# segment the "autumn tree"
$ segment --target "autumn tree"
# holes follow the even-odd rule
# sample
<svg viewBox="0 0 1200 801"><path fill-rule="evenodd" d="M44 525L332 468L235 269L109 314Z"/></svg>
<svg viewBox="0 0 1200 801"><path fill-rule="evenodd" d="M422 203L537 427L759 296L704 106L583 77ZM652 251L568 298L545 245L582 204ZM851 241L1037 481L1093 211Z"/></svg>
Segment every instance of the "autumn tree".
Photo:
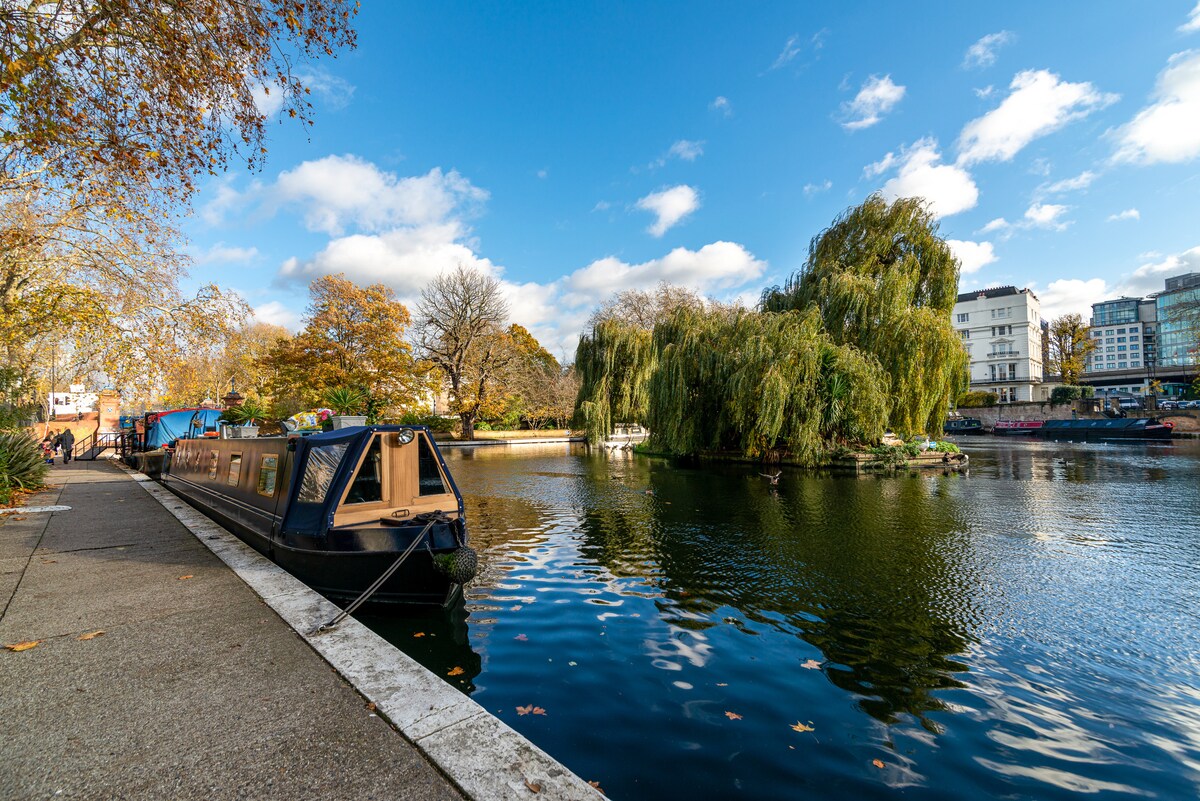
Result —
<svg viewBox="0 0 1200 801"><path fill-rule="evenodd" d="M593 329L602 321L616 319L646 331L652 330L655 324L668 318L679 308L702 309L705 302L696 292L688 288L662 281L651 291L629 289L618 292L600 304L593 312L585 328Z"/></svg>
<svg viewBox="0 0 1200 801"><path fill-rule="evenodd" d="M310 301L303 319L304 329L293 338L279 340L259 362L261 368L274 371L271 392L283 396L293 393L309 406L323 405L323 399L330 390L342 387L362 389L368 396L368 417L373 418L413 408L427 393L428 386L424 372L414 359L405 335L411 323L410 314L391 289L381 284L359 287L340 274L315 279L309 286Z"/></svg>
<svg viewBox="0 0 1200 801"><path fill-rule="evenodd" d="M196 176L218 173L235 157L257 168L264 156L265 114L255 97L274 96L288 115L310 122L306 62L355 43L350 21L358 6L348 0L257 0L248 4L215 0L52 0L0 5L0 265L0 346L11 364L36 365L53 346L114 384L130 381L144 392L163 379L161 366L203 347L204 340L225 338L241 324L247 310L241 300L209 284L190 294L180 288L187 266L172 222L194 192Z"/></svg>
<svg viewBox="0 0 1200 801"><path fill-rule="evenodd" d="M162 400L167 405L192 405L207 399L217 400L231 388L268 406L274 405L277 381L275 368L268 357L272 350L280 347L292 338L291 332L281 326L255 321L231 331L228 337L209 341L185 354L168 368Z"/></svg>
<svg viewBox="0 0 1200 801"><path fill-rule="evenodd" d="M1095 349L1096 344L1090 337L1090 328L1079 313L1071 313L1055 318L1049 325L1049 361L1047 372L1061 376L1064 384L1071 385L1078 384L1088 355Z"/></svg>
<svg viewBox="0 0 1200 801"><path fill-rule="evenodd" d="M502 295L499 281L483 272L459 265L456 269L442 273L426 287L419 302L416 339L420 357L430 362L449 385L452 411L459 416L464 438L473 436L476 421L483 415L495 409L499 384L514 358L512 339L505 326L510 308Z"/></svg>
<svg viewBox="0 0 1200 801"><path fill-rule="evenodd" d="M563 380L564 370L556 358L545 349L524 327L514 323L509 326L507 333L513 352L508 369L502 379L503 387L509 398L508 408L509 414L522 420L534 429L539 429L549 421L562 419L562 393L566 387ZM573 394L569 401L573 408L574 400Z"/></svg>

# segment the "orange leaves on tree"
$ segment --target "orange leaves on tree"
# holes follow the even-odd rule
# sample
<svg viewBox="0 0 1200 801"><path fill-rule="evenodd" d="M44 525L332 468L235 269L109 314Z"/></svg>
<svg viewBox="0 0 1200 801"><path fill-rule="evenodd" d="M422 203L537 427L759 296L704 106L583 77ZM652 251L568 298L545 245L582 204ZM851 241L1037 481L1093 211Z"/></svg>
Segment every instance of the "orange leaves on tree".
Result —
<svg viewBox="0 0 1200 801"><path fill-rule="evenodd" d="M450 676L456 676L464 674L465 672L463 668L459 666L456 666L450 670L447 675Z"/></svg>
<svg viewBox="0 0 1200 801"><path fill-rule="evenodd" d="M13 652L19 652L31 649L39 645L43 641L39 640L35 640L33 641L28 641L12 644L5 645L4 648Z"/></svg>
<svg viewBox="0 0 1200 801"><path fill-rule="evenodd" d="M743 716L739 714L735 713L731 711L726 711L724 714L728 719L733 720L741 720Z"/></svg>
<svg viewBox="0 0 1200 801"><path fill-rule="evenodd" d="M519 706L516 708L518 715L523 716L531 714L534 715L546 715L546 711L542 708L531 704L523 707Z"/></svg>
<svg viewBox="0 0 1200 801"><path fill-rule="evenodd" d="M98 630L86 633L80 635L76 640L83 641L91 640L106 634L105 630Z"/></svg>

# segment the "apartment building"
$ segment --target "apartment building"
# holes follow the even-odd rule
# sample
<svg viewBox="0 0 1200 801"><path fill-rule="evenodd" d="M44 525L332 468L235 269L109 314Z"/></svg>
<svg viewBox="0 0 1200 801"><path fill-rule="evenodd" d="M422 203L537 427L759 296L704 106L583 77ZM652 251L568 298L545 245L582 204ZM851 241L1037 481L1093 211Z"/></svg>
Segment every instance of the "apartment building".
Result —
<svg viewBox="0 0 1200 801"><path fill-rule="evenodd" d="M989 289L959 294L952 319L970 359L970 388L974 391L987 391L996 393L1002 402L1048 400L1050 388L1043 383L1043 328L1038 297L1031 291L1010 286Z"/></svg>

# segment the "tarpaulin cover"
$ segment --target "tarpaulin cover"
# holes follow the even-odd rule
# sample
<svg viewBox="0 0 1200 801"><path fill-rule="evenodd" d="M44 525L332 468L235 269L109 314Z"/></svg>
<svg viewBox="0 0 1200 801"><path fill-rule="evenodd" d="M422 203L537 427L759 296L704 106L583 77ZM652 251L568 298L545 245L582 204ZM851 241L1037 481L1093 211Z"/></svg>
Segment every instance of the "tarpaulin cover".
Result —
<svg viewBox="0 0 1200 801"><path fill-rule="evenodd" d="M191 409L167 412L159 416L146 434L146 447L151 450L171 443L177 439L188 435L197 436L209 429L215 429L222 411L217 409Z"/></svg>

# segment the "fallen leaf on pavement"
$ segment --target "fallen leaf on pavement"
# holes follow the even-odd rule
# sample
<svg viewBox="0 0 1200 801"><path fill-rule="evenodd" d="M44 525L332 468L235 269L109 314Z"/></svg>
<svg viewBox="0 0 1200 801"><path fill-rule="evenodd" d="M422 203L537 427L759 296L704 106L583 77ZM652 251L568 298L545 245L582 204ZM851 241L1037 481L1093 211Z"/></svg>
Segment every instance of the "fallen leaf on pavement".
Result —
<svg viewBox="0 0 1200 801"><path fill-rule="evenodd" d="M366 706L367 710L373 712L376 710L376 704L373 702L369 702Z"/></svg>
<svg viewBox="0 0 1200 801"><path fill-rule="evenodd" d="M885 763L879 759L875 759L871 762L875 767L881 769L885 767Z"/></svg>
<svg viewBox="0 0 1200 801"><path fill-rule="evenodd" d="M798 722L790 727L795 731L800 732L813 732L816 728L810 725L806 725L798 721ZM811 724L811 720L809 723Z"/></svg>
<svg viewBox="0 0 1200 801"><path fill-rule="evenodd" d="M449 671L448 676L454 676L461 675L465 673L464 669L458 666L457 666Z"/></svg>
<svg viewBox="0 0 1200 801"><path fill-rule="evenodd" d="M41 562L43 564L53 564L57 562L57 560L47 559L42 559Z"/></svg>
<svg viewBox="0 0 1200 801"><path fill-rule="evenodd" d="M194 578L194 575L190 574L186 575L179 576L177 580L186 580Z"/></svg>
<svg viewBox="0 0 1200 801"><path fill-rule="evenodd" d="M526 779L525 783L528 789L530 789L534 794L539 793L541 789L541 785L538 783L533 783Z"/></svg>
<svg viewBox="0 0 1200 801"><path fill-rule="evenodd" d="M802 663L802 667L808 669L821 669L821 663L816 660L810 659Z"/></svg>
<svg viewBox="0 0 1200 801"><path fill-rule="evenodd" d="M742 715L730 711L726 711L724 714L731 720L738 720L742 719Z"/></svg>
<svg viewBox="0 0 1200 801"><path fill-rule="evenodd" d="M25 516L14 516L9 519L16 521L19 521L27 519Z"/></svg>
<svg viewBox="0 0 1200 801"><path fill-rule="evenodd" d="M41 643L40 639L35 641L27 641L3 646L7 649L14 652L18 652L28 650L35 647Z"/></svg>
<svg viewBox="0 0 1200 801"><path fill-rule="evenodd" d="M97 630L92 632L82 634L76 639L82 641L91 640L97 637L105 635L106 632L103 630Z"/></svg>

